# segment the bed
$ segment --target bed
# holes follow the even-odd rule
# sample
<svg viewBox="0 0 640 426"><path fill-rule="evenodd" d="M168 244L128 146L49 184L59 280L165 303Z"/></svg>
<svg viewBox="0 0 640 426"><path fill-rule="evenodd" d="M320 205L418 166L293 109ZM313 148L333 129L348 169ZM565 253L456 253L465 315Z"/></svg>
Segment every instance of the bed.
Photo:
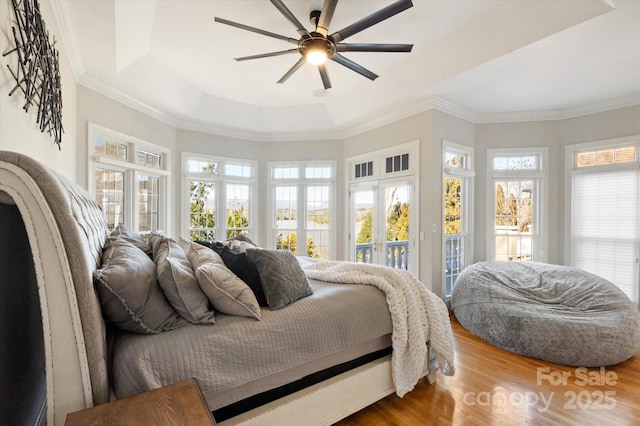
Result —
<svg viewBox="0 0 640 426"><path fill-rule="evenodd" d="M105 319L105 308L97 278L106 263L104 250L109 237L101 210L86 191L29 157L16 153L0 151L0 203L3 207L0 231L15 234L15 223L19 223L27 238L18 238L10 253L27 253L41 316L46 382L43 407L48 425L63 424L67 413L187 379L196 376L209 406L224 424L272 424L286 418L291 425L312 419L315 424L330 424L394 392L402 395L410 390L418 379L425 376L433 383L438 367L446 374L453 374L453 344L446 306L409 273L343 262L296 261L307 277L312 292L280 309L259 308L260 319L215 312L215 323L187 324L150 335L123 331ZM28 276L2 284L27 286ZM408 303L402 296L418 290ZM14 261L0 263L1 268L9 269ZM417 319L420 327L408 326ZM2 254L9 255L6 245Z"/></svg>

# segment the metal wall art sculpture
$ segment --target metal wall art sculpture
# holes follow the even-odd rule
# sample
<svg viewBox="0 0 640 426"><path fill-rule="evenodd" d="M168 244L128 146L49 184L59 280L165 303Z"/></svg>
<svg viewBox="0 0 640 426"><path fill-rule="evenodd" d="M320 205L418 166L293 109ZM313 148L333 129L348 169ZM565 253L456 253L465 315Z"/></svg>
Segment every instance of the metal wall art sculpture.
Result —
<svg viewBox="0 0 640 426"><path fill-rule="evenodd" d="M7 64L9 70L15 81L15 86L9 93L9 97L19 90L23 94L25 101L23 108L27 113L32 106L37 108L37 119L41 132L48 132L60 149L63 131L62 122L62 100L61 81L59 67L59 54L55 47L55 37L50 43L49 35L42 17L38 0L11 0L15 15L15 21L12 30L15 43L15 48L3 53L3 57L13 53L18 55L17 65L13 68Z"/></svg>

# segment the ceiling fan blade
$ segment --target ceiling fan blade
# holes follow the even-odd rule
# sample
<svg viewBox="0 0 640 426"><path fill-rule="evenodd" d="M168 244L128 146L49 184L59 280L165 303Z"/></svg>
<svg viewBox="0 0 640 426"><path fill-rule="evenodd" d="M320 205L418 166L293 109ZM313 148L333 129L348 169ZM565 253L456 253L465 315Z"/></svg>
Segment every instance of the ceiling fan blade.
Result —
<svg viewBox="0 0 640 426"><path fill-rule="evenodd" d="M322 10L320 16L317 26L316 31L321 34L325 37L328 35L328 31L338 0L325 0L323 4Z"/></svg>
<svg viewBox="0 0 640 426"><path fill-rule="evenodd" d="M331 83L326 66L326 64L319 64L318 67L325 91L331 88L332 87Z"/></svg>
<svg viewBox="0 0 640 426"><path fill-rule="evenodd" d="M384 8L352 24L341 30L334 33L330 36L336 44L343 40L374 25L395 15L413 6L412 0L399 0Z"/></svg>
<svg viewBox="0 0 640 426"><path fill-rule="evenodd" d="M336 51L339 52L411 52L413 44L382 44L360 43L340 43L336 45Z"/></svg>
<svg viewBox="0 0 640 426"><path fill-rule="evenodd" d="M270 37L286 41L293 44L298 44L299 40L260 29L239 23L231 21L222 18L216 17L214 18L215 22L216 22L231 26L253 32Z"/></svg>
<svg viewBox="0 0 640 426"><path fill-rule="evenodd" d="M279 10L281 14L285 16L289 21L293 23L296 28L298 33L302 36L311 37L308 31L286 6L281 0L271 0L272 4Z"/></svg>
<svg viewBox="0 0 640 426"><path fill-rule="evenodd" d="M267 53L248 56L236 58L233 58L237 61L241 61L257 59L277 56L284 55L292 53L299 53L299 49L291 49L287 50Z"/></svg>
<svg viewBox="0 0 640 426"><path fill-rule="evenodd" d="M305 57L301 57L283 76L277 83L283 83L287 81L296 71L306 63L306 61Z"/></svg>
<svg viewBox="0 0 640 426"><path fill-rule="evenodd" d="M358 64L337 53L336 53L330 57L330 59L372 80L374 80L379 76Z"/></svg>

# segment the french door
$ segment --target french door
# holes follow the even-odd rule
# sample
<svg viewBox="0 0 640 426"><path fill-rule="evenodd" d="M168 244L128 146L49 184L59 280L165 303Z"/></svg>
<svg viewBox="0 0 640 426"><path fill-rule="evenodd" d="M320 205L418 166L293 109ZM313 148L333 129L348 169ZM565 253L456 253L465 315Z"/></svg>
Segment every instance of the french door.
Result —
<svg viewBox="0 0 640 426"><path fill-rule="evenodd" d="M350 191L351 199L351 222L350 257L352 261L384 265L399 269L416 271L413 250L415 239L410 231L416 227L410 226L412 219L412 198L414 190L414 186L411 181L403 180L388 179L355 184L351 185Z"/></svg>

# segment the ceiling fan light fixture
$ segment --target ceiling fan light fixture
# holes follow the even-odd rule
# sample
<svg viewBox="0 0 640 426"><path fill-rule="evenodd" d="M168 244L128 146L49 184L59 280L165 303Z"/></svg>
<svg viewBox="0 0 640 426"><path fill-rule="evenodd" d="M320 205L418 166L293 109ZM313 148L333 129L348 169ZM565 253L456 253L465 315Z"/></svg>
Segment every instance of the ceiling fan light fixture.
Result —
<svg viewBox="0 0 640 426"><path fill-rule="evenodd" d="M313 48L308 50L305 55L306 61L314 65L320 65L326 62L327 58L327 54L326 50L322 49Z"/></svg>
<svg viewBox="0 0 640 426"><path fill-rule="evenodd" d="M326 39L313 32L311 38L304 40L301 45L301 52L307 61L308 62L314 65L320 65L325 63L329 56L329 45Z"/></svg>
<svg viewBox="0 0 640 426"><path fill-rule="evenodd" d="M235 60L240 61L278 56L293 53L298 53L302 56L276 83L284 83L306 62L316 66L319 72L325 91L332 87L325 62L329 59L373 81L379 76L340 54L342 52L410 52L413 44L345 43L344 40L385 20L413 6L412 0L396 0L391 4L340 30L330 34L329 30L334 12L339 0L323 0L321 10L312 10L310 14L310 21L315 27L315 31L308 31L287 7L282 0L271 0L271 2L286 19L295 26L300 38L296 39L221 18L215 16L215 21L227 25L291 43L297 45L297 49L291 49L236 58Z"/></svg>

